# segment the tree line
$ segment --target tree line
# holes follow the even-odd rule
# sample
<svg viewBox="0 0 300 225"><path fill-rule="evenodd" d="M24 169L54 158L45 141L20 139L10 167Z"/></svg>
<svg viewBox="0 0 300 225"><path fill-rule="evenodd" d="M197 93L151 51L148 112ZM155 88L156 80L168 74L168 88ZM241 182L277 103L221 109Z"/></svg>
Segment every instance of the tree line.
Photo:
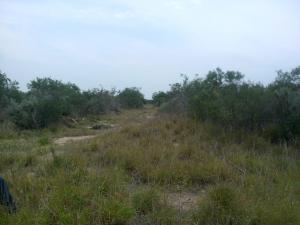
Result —
<svg viewBox="0 0 300 225"><path fill-rule="evenodd" d="M6 74L0 71L0 123L6 120L11 121L18 127L24 129L34 129L47 127L51 124L58 122L64 117L81 117L91 115L105 114L109 112L118 112L123 108L140 108L145 104L144 96L138 88L126 88L122 91L101 89L94 89L83 91L79 87L72 83L65 83L61 81L50 78L37 78L33 80L27 85L28 91L24 92L19 89L18 82L10 80Z"/></svg>
<svg viewBox="0 0 300 225"><path fill-rule="evenodd" d="M278 71L275 80L267 85L246 80L243 74L238 71L223 71L218 68L212 71L202 78L198 76L191 80L184 76L183 82L173 84L168 92L159 91L153 94L152 102L164 111L171 112L198 120L211 122L231 131L257 132L273 142L285 141L292 142L299 142L300 130L300 66L288 72ZM0 121L11 120L18 128L33 129L47 127L51 124L58 122L65 117L82 117L90 115L96 115L119 111L123 108L142 108L146 101L138 88L126 88L121 91L100 89L82 90L74 84L48 78L37 78L28 84L28 91L24 92L19 89L17 82L9 79L5 73L0 72Z"/></svg>
<svg viewBox="0 0 300 225"><path fill-rule="evenodd" d="M153 101L155 105L161 106L162 110L179 113L201 121L208 121L219 125L228 130L252 132L257 132L273 142L279 142L283 141L292 142L299 142L300 130L300 66L288 72L278 71L276 79L268 85L246 81L243 74L237 71L229 71L225 72L218 68L209 72L204 78L196 77L190 80L185 76L182 82L171 85L170 91L164 92L158 92L153 94Z"/></svg>

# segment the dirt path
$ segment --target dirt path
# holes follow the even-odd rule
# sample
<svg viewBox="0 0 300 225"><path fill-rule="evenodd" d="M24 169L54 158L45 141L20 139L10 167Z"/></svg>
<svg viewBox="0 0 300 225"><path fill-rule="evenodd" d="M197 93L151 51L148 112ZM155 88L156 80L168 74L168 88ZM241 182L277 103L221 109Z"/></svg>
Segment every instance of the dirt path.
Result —
<svg viewBox="0 0 300 225"><path fill-rule="evenodd" d="M117 118L119 123L115 124L104 123L107 127L103 129L99 129L98 133L96 134L91 135L75 136L69 136L58 138L54 140L54 144L62 146L68 143L76 142L85 140L89 140L94 138L101 134L108 132L115 132L119 131L124 124L139 125L143 124L144 123L148 120L154 119L155 115L155 111L145 107L142 111L140 110L134 110L136 111L131 110L115 117L116 120Z"/></svg>
<svg viewBox="0 0 300 225"><path fill-rule="evenodd" d="M69 137L65 137L59 138L54 141L55 144L60 145L64 145L69 142L74 142L84 140L95 138L98 135L89 135L85 136L79 136Z"/></svg>

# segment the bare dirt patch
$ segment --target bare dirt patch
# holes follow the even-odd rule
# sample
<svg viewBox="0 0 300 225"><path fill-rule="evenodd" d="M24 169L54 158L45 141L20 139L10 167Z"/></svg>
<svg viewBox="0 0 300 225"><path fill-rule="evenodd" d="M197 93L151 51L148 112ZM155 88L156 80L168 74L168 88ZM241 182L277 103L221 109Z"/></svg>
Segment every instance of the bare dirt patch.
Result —
<svg viewBox="0 0 300 225"><path fill-rule="evenodd" d="M73 142L85 140L94 138L97 136L95 135L89 135L85 136L81 136L69 137L65 137L59 138L55 140L54 141L55 144L59 145L63 145L69 142Z"/></svg>
<svg viewBox="0 0 300 225"><path fill-rule="evenodd" d="M197 205L197 204L201 199L203 195L203 193L187 192L175 192L173 193L168 193L166 197L168 199L166 199L168 203L169 204L175 208L181 211L186 211L193 210Z"/></svg>

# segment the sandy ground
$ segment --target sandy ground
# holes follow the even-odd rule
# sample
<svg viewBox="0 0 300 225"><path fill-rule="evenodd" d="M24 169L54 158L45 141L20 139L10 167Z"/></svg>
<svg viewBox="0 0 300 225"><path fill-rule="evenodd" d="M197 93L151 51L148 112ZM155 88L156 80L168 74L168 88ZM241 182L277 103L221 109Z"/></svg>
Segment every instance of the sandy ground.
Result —
<svg viewBox="0 0 300 225"><path fill-rule="evenodd" d="M186 211L193 210L197 205L201 198L199 198L199 193L189 192L180 192L176 193L175 192L171 193L168 193L166 197L167 197L167 202L175 208L181 211Z"/></svg>
<svg viewBox="0 0 300 225"><path fill-rule="evenodd" d="M69 142L73 142L89 139L95 138L97 136L95 135L88 135L86 136L81 136L69 137L65 137L59 138L54 141L55 144L59 145L63 145Z"/></svg>

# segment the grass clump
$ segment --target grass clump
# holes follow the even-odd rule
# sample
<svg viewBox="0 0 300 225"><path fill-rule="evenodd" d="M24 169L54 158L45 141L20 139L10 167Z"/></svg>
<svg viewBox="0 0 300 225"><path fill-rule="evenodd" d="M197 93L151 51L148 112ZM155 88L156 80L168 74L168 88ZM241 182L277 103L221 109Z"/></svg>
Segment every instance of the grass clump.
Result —
<svg viewBox="0 0 300 225"><path fill-rule="evenodd" d="M49 137L45 136L41 137L40 137L38 141L38 142L41 146L45 146L50 144L50 140Z"/></svg>
<svg viewBox="0 0 300 225"><path fill-rule="evenodd" d="M196 224L217 225L236 225L247 224L247 218L245 209L243 208L243 204L240 197L236 191L232 188L228 186L219 186L212 189L206 199L202 202L201 202L197 211L194 215L194 220Z"/></svg>
<svg viewBox="0 0 300 225"><path fill-rule="evenodd" d="M294 202L293 200L289 201L283 200L278 200L277 204L272 204L268 203L266 204L260 204L254 209L254 213L251 219L251 224L256 225L262 224L265 225L283 225L281 224L287 225L300 224L300 221L299 208L295 207Z"/></svg>
<svg viewBox="0 0 300 225"><path fill-rule="evenodd" d="M132 195L132 204L136 211L137 215L134 220L132 224L141 224L162 225L167 225L178 224L178 218L177 211L169 205L167 203L160 193L156 188L152 187L144 187L139 189Z"/></svg>
<svg viewBox="0 0 300 225"><path fill-rule="evenodd" d="M144 188L139 190L135 193L134 194L132 198L132 202L133 206L136 210L138 214L146 214L151 213L156 210L158 210L161 206L162 205L159 193L158 192L158 191L153 188Z"/></svg>
<svg viewBox="0 0 300 225"><path fill-rule="evenodd" d="M130 180L130 178L125 174L123 170L116 168L110 168L102 171L100 175L97 178L97 183L99 192L104 196L114 195L116 194L121 196L124 192L127 184Z"/></svg>
<svg viewBox="0 0 300 225"><path fill-rule="evenodd" d="M102 205L100 209L101 211L101 215L102 223L108 225L124 225L129 224L130 221L133 217L135 213L133 208L132 208L127 204L121 201L113 199L108 199L104 201L103 201Z"/></svg>

